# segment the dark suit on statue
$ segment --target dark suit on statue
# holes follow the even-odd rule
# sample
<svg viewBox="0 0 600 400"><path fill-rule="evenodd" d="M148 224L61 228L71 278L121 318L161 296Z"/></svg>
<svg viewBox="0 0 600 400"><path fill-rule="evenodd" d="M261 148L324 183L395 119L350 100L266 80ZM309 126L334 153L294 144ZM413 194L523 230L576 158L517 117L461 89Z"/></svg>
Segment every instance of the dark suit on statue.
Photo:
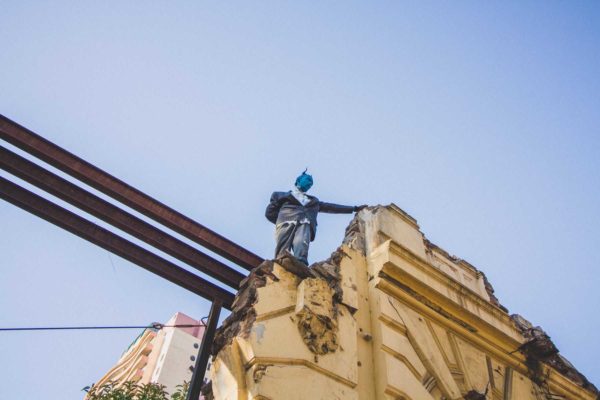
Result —
<svg viewBox="0 0 600 400"><path fill-rule="evenodd" d="M357 207L340 205L331 203L321 202L315 196L306 195L308 199L307 203L303 205L290 191L286 192L274 192L266 209L265 214L266 218L276 225L276 236L277 244L275 254L276 259L280 257L288 251L305 264L308 264L307 258L309 245L309 242L314 240L316 235L317 223L317 216L319 212L332 213L341 213L348 214L357 210Z"/></svg>

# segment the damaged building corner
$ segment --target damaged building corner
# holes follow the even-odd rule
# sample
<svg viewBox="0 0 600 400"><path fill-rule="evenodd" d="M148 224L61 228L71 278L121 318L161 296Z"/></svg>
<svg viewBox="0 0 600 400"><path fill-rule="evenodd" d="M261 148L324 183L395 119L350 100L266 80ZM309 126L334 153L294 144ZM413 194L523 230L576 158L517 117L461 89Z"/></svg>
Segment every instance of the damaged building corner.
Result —
<svg viewBox="0 0 600 400"><path fill-rule="evenodd" d="M338 328L337 323L337 313L333 305L333 292L325 280L318 278L307 278L300 283L299 290L299 300L297 304L295 313L299 332L304 342L312 353L319 355L335 352L338 348L337 333Z"/></svg>
<svg viewBox="0 0 600 400"><path fill-rule="evenodd" d="M205 398L218 400L251 399L408 399L412 400L485 399L524 400L555 399L598 399L597 389L561 355L545 332L517 315L510 316L495 296L493 288L481 271L428 241L420 231L416 220L394 204L363 209L349 224L341 246L326 260L307 266L288 256L262 263L242 282L230 315L218 330L213 346L213 360L210 372L211 382L204 387Z"/></svg>
<svg viewBox="0 0 600 400"><path fill-rule="evenodd" d="M256 319L256 311L254 306L258 299L258 289L264 287L269 279L273 284L281 280L273 273L274 265L298 278L298 301L295 307L295 316L300 333L309 349L314 353L320 355L335 351L337 347L336 337L338 306L342 300L341 278L339 270L339 263L343 257L348 255L339 247L327 260L316 263L308 267L287 255L275 260L267 260L251 272L249 276L242 281L233 306L232 312L217 331L212 351L214 357L224 346L229 345L236 336L247 337Z"/></svg>
<svg viewBox="0 0 600 400"><path fill-rule="evenodd" d="M474 390L470 390L465 396L464 394L464 400L486 400L487 398L487 390L486 393L481 393Z"/></svg>
<svg viewBox="0 0 600 400"><path fill-rule="evenodd" d="M257 289L266 285L267 278L277 279L272 272L274 262L267 260L254 269L241 283L233 305L231 313L223 322L221 326L216 333L211 352L214 357L225 346L231 344L232 340L237 336L247 337L256 318L256 313L253 307L257 300Z"/></svg>
<svg viewBox="0 0 600 400"><path fill-rule="evenodd" d="M540 385L545 384L545 376L543 371L542 364L546 364L582 387L596 394L600 399L600 393L596 387L565 358L559 354L559 350L553 342L548 334L539 326L534 326L527 320L523 317L517 314L512 314L511 318L526 340L518 349L526 358L526 364L529 369L531 379Z"/></svg>

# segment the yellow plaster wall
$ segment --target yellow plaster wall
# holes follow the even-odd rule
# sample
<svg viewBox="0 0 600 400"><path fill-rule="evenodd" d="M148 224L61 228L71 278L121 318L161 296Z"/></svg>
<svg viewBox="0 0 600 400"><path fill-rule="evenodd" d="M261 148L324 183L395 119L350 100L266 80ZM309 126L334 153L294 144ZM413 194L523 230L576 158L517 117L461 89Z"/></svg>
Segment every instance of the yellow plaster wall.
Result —
<svg viewBox="0 0 600 400"><path fill-rule="evenodd" d="M471 390L486 394L486 400L510 400L549 399L548 392L562 399L595 399L594 395L544 365L549 382L546 388L540 388L529 379L529 372L520 353L515 351L524 340L505 312L490 302L481 275L469 264L448 255L442 250L427 246L415 220L397 207L393 206L362 211L360 217L366 253L343 245L344 256L339 265L343 294L341 304L337 305L336 329L337 350L320 356L309 350L297 326L299 313L307 305L323 315L331 312L328 300L310 306L309 302L323 295L330 299L333 294L326 284L309 286L320 293L306 294L308 284L275 263L273 274L278 280L268 277L266 286L258 288L257 317L248 336L239 335L230 345L224 347L214 361L211 371L213 394L216 400L260 399L283 400L306 399L346 399L449 400L462 399Z"/></svg>

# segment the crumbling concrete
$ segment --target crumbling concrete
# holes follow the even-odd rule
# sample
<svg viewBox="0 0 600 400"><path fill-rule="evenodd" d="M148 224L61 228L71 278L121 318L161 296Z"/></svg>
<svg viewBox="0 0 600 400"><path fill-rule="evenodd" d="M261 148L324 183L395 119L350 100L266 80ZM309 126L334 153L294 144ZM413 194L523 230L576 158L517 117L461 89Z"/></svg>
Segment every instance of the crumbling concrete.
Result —
<svg viewBox="0 0 600 400"><path fill-rule="evenodd" d="M233 311L218 331L213 346L212 384L203 388L207 399L223 400L332 398L348 399L479 400L490 399L529 400L553 398L594 400L598 395L597 389L561 355L545 332L518 316L510 317L495 295L493 288L483 273L467 262L448 253L425 239L414 219L396 206L366 208L355 217L346 230L343 245L326 260L307 267L290 256L264 262L243 281L233 306ZM548 374L549 368L558 373Z"/></svg>
<svg viewBox="0 0 600 400"><path fill-rule="evenodd" d="M298 297L295 311L297 320L297 325L301 336L310 351L318 355L322 355L336 351L339 345L337 339L337 313L333 305L333 292L329 286L327 281L321 278L309 278L302 281L298 288Z"/></svg>
<svg viewBox="0 0 600 400"><path fill-rule="evenodd" d="M266 260L262 263L249 274L241 283L233 305L231 314L224 320L221 326L216 332L211 351L213 356L217 355L224 346L231 344L232 340L237 336L248 337L251 328L256 318L256 313L254 306L257 300L257 289L266 285L267 276L276 279L272 272L273 268L273 261Z"/></svg>
<svg viewBox="0 0 600 400"><path fill-rule="evenodd" d="M486 400L487 398L487 394L485 393L481 393L475 390L471 390L465 395L464 396L464 400Z"/></svg>
<svg viewBox="0 0 600 400"><path fill-rule="evenodd" d="M344 237L343 241L343 245L345 245L352 249L353 249L366 256L365 224L365 220L357 214L346 228ZM363 215L370 212L375 212L379 207L365 207ZM338 262L339 265L339 259Z"/></svg>
<svg viewBox="0 0 600 400"><path fill-rule="evenodd" d="M341 286L342 278L339 263L347 254L340 248L328 260L308 267L288 256L265 263L251 273L243 283L234 303L233 311L216 334L211 371L213 382L203 389L207 396L213 395L216 399L244 399L250 393L254 393L260 398L283 398L273 394L286 388L275 385L273 379L283 374L290 383L298 376L299 371L328 371L319 380L335 378L340 382L330 389L342 398L346 398L347 385L356 379L355 345L351 341L351 332L355 331L351 309L344 305ZM345 354L337 362L330 356L340 352ZM340 326L345 334L340 337ZM296 331L290 331L290 323Z"/></svg>
<svg viewBox="0 0 600 400"><path fill-rule="evenodd" d="M540 364L546 364L582 387L596 394L600 399L600 393L597 388L566 359L562 356L550 337L541 327L533 325L523 317L517 314L512 314L511 318L526 340L518 349L526 358L526 363L529 369L531 379L540 385L545 385L545 378Z"/></svg>
<svg viewBox="0 0 600 400"><path fill-rule="evenodd" d="M489 281L486 275L481 271L479 271L481 275L483 278L486 291L487 292L490 299L490 302L495 305L502 309L503 311L508 313L508 309L501 304L499 300L495 295L495 291L493 287Z"/></svg>
<svg viewBox="0 0 600 400"><path fill-rule="evenodd" d="M257 294L257 289L265 286L267 282L267 277L277 282L278 278L273 273L273 267L275 262L289 272L297 276L301 279L314 278L326 271L326 267L320 267L318 272L311 269L291 256L287 255L279 259L273 260L267 260L262 263L256 268L241 282L240 287L234 301L231 314L223 321L223 323L216 333L212 348L212 355L216 356L223 347L231 343L236 336L247 338L254 323L256 318L256 311L254 307L258 299ZM331 286L336 286L334 282Z"/></svg>

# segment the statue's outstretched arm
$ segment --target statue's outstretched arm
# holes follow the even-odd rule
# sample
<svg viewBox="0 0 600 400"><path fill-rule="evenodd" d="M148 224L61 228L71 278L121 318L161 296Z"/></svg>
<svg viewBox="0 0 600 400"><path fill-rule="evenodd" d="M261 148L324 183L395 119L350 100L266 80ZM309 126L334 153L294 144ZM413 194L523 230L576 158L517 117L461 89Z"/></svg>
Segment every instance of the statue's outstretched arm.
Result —
<svg viewBox="0 0 600 400"><path fill-rule="evenodd" d="M349 214L357 211L357 206L348 206L331 203L319 202L319 212L332 213Z"/></svg>

